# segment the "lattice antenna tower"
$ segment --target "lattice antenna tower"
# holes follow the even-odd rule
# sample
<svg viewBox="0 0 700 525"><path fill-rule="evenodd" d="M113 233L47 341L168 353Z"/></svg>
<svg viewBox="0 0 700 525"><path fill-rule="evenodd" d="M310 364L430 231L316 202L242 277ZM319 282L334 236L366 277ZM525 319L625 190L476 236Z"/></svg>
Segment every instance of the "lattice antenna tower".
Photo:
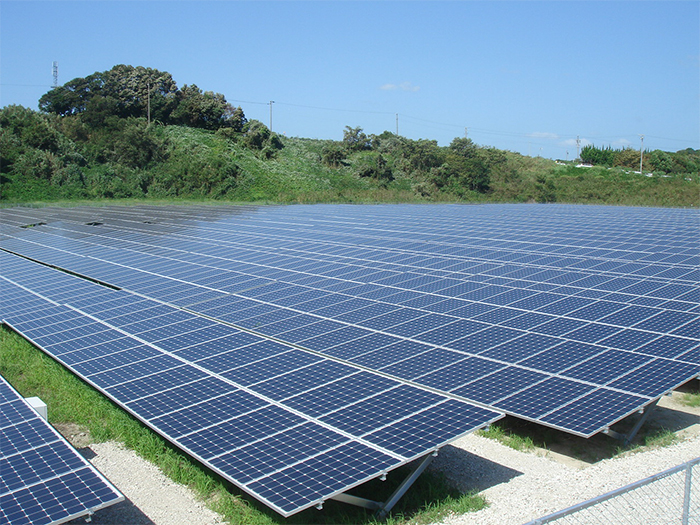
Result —
<svg viewBox="0 0 700 525"><path fill-rule="evenodd" d="M52 67L53 81L53 88L59 87L58 86L58 63L57 61L53 61Z"/></svg>

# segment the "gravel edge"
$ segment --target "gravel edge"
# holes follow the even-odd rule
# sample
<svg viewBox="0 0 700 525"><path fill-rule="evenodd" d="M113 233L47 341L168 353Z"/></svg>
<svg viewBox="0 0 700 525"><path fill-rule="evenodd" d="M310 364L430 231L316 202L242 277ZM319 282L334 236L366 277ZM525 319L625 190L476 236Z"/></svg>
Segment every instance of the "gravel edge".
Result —
<svg viewBox="0 0 700 525"><path fill-rule="evenodd" d="M474 490L479 492L489 501L489 506L481 511L448 517L440 523L444 525L520 525L632 483L694 459L700 456L700 435L693 435L671 446L634 451L581 468L564 464L548 456L513 450L493 440L471 434L455 442L452 447L445 447L433 467L439 469L454 483L463 490Z"/></svg>
<svg viewBox="0 0 700 525"><path fill-rule="evenodd" d="M217 525L227 523L223 518L205 506L189 488L174 482L165 476L159 468L139 456L133 451L116 442L92 443L81 451L94 466L124 494L126 500L110 507L100 510L93 515L91 523L102 525ZM86 523L84 519L80 518L69 523L77 525Z"/></svg>

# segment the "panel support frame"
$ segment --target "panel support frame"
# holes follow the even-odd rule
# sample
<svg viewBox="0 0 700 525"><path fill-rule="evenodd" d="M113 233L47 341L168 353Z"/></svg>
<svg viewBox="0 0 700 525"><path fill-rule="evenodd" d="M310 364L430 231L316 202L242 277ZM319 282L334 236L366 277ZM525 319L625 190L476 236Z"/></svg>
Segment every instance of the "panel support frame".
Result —
<svg viewBox="0 0 700 525"><path fill-rule="evenodd" d="M390 497L384 502L380 502L344 493L338 494L329 499L334 500L376 511L375 513L378 518L384 518L409 489L418 478L426 469L438 454L437 449L423 457L422 460L401 483Z"/></svg>
<svg viewBox="0 0 700 525"><path fill-rule="evenodd" d="M629 445L648 418L651 413L658 403L660 398L657 399L645 407L644 407L642 415L633 428L625 434L613 430L609 428L604 431L605 434L621 441L624 446Z"/></svg>

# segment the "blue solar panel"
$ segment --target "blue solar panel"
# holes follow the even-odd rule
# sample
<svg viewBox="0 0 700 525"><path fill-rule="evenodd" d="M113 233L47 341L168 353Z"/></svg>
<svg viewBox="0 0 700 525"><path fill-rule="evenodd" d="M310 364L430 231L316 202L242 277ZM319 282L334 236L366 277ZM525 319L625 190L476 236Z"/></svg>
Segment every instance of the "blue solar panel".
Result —
<svg viewBox="0 0 700 525"><path fill-rule="evenodd" d="M608 422L610 426L627 415L636 407L643 406L647 398L607 389L598 389L540 418L541 421L559 426L564 426L582 434L590 433L594 429L599 428L599 421L602 414Z"/></svg>
<svg viewBox="0 0 700 525"><path fill-rule="evenodd" d="M92 513L123 500L123 496L74 449L65 440L57 431L41 418L4 378L0 377L0 522L16 525L38 525L60 523Z"/></svg>
<svg viewBox="0 0 700 525"><path fill-rule="evenodd" d="M497 371L489 375L476 380L452 391L454 393L468 399L478 400L490 405L499 399L518 391L530 385L543 380L547 378L547 375L529 370L511 366Z"/></svg>
<svg viewBox="0 0 700 525"><path fill-rule="evenodd" d="M555 409L568 404L587 393L591 392L595 387L581 383L557 377L552 377L498 401L492 405L507 411L522 414L533 419L537 419Z"/></svg>
<svg viewBox="0 0 700 525"><path fill-rule="evenodd" d="M597 355L578 365L572 367L562 372L565 376L575 379L600 384L605 384L614 379L650 361L652 357L629 352L625 352L613 350L609 350Z"/></svg>
<svg viewBox="0 0 700 525"><path fill-rule="evenodd" d="M381 428L424 412L426 396L434 405L448 401L447 397L410 387L410 394L395 395L402 386L400 382L333 361L318 355L155 303L152 308L131 311L103 321L100 310L93 311L91 319L66 306L51 307L5 319L8 324L75 371L149 425L241 487L283 514L292 514L350 488L351 485L328 484L335 492L305 492L305 497L296 496L294 509L276 498L269 500L257 490L265 492L274 478L289 485L276 487L279 494L308 476L307 470L296 470L295 464L315 461L315 457L336 457L338 450L361 451L368 458L382 457L381 468L375 464L362 466L361 482L381 475L413 459L382 445L368 445L357 432L348 431L360 413L383 413ZM425 455L450 440L501 417L497 412L459 402L455 409L472 417L454 423L460 432L444 433L438 427L440 420L423 421L425 435L414 441L410 435L394 435L405 450ZM84 328L97 324L97 334L109 334L111 339L94 346L87 343ZM44 338L45 346L27 333L40 331L43 319L56 329ZM317 436L320 440L312 445L286 442L290 437ZM138 303L142 299L120 291L119 311L128 304L127 297ZM56 272L25 262L23 270L29 273ZM338 477L352 479L358 465L346 465ZM110 320L122 321L119 331L110 328ZM325 470L314 476L314 487L325 476ZM191 341L181 335L187 329L195 336ZM315 417L324 415L335 422L320 422ZM156 317L150 320L142 314L151 309ZM278 478L280 468L288 473L285 478ZM114 308L104 312L104 318L113 315ZM157 327L154 319L163 320L165 326ZM330 322L319 321L328 330ZM67 281L75 278L61 273ZM377 429L369 419L365 424Z"/></svg>
<svg viewBox="0 0 700 525"><path fill-rule="evenodd" d="M328 384L337 385L340 398L347 397L342 385L357 375L331 374L317 389L323 396L316 405L304 392L284 388L282 377L296 378L314 392L313 384L333 359L380 372L398 383L407 381L488 406L497 402L500 411L588 437L653 402L656 397L699 374L700 315L694 254L698 251L697 211L565 206L488 205L484 206L417 206L311 206L201 209L196 219L185 210L151 211L160 215L156 225L141 226L120 220L119 211L107 211L100 237L80 224L81 210L55 210L63 222L14 232L0 247L92 277L112 275L110 283L234 325L248 336L260 339L237 346L222 331L198 320L171 321L169 312L152 327L142 299L124 302L117 291L93 298L83 284L75 303L65 292L73 288L53 276L45 295L92 314L111 310L124 316L144 309L144 319L135 321L146 341L179 358L193 362L276 401L295 403L295 412L320 414L337 403ZM115 335L106 330L50 346L66 358L89 351L84 345L93 337L98 341ZM13 263L29 290L41 285ZM25 293L17 295L20 303L31 305L35 299ZM295 360L301 354L318 356L319 361ZM80 234L80 242L66 241L67 232Z"/></svg>

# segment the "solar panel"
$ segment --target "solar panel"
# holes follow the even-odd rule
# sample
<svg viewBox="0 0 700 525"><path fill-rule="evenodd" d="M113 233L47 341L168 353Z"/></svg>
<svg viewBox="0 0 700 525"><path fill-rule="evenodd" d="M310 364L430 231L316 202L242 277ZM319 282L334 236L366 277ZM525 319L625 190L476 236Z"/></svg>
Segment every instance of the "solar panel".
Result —
<svg viewBox="0 0 700 525"><path fill-rule="evenodd" d="M30 525L58 524L83 516L88 516L101 509L122 501L124 497L50 425L36 412L4 378L0 376L0 522L16 525L26 524Z"/></svg>
<svg viewBox="0 0 700 525"><path fill-rule="evenodd" d="M207 323L147 317L131 327L147 343L192 361L200 355L233 383L258 377L271 393L275 370L306 378L296 355L309 355L362 368L392 380L586 437L605 430L621 419L655 403L658 397L698 375L700 343L698 297L698 212L693 210L552 205L418 206L325 206L146 208L153 224L143 225L143 209L104 208L99 231L85 225L89 210L46 210L42 226L20 230L7 222L0 248L72 271L120 288L230 324L262 340L246 346L246 353L257 357L269 338L298 350L240 370L225 370L226 361L234 356L216 348L222 336L214 333L209 347ZM58 293L54 286L41 289L48 299L69 304L91 315L109 307L128 315L131 307L115 297L104 303L80 287L80 298ZM30 290L39 290L31 276L20 272L15 281ZM22 298L30 312L35 298ZM82 337L100 339L104 331Z"/></svg>
<svg viewBox="0 0 700 525"><path fill-rule="evenodd" d="M75 298L85 311L70 305L54 305L46 298L43 307L16 315L11 311L1 312L5 323L177 445L283 515L291 515L428 454L454 439L501 418L502 414L414 386L280 342L276 342L136 295L106 289L105 297ZM2 280L4 291L22 290L14 280L24 275L44 276L66 284L78 278L1 253L0 261L7 270ZM446 425L436 414L449 414L458 419ZM420 426L422 433L413 435L409 429ZM337 471L331 474L326 465L334 464ZM308 485L301 495L297 490L299 485ZM308 474L326 464L317 474Z"/></svg>

